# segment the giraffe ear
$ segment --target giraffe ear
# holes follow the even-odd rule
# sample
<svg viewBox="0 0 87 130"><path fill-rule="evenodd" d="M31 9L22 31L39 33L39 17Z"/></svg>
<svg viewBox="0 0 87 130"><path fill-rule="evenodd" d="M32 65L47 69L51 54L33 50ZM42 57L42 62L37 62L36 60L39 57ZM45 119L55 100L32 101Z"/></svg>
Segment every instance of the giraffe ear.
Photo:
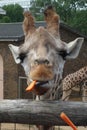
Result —
<svg viewBox="0 0 87 130"><path fill-rule="evenodd" d="M67 44L67 54L66 59L75 59L79 54L79 52L81 48L82 44L84 40L84 38L80 37L71 42Z"/></svg>
<svg viewBox="0 0 87 130"><path fill-rule="evenodd" d="M12 53L14 59L17 64L18 64L22 61L19 59L19 47L17 46L15 46L11 44L8 45Z"/></svg>

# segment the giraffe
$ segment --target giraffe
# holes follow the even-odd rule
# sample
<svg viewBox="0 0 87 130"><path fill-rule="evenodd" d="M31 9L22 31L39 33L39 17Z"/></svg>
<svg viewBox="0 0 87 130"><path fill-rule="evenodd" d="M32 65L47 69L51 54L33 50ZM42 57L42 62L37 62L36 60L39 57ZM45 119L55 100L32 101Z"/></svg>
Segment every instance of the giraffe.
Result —
<svg viewBox="0 0 87 130"><path fill-rule="evenodd" d="M62 99L63 100L67 101L69 98L72 91L72 90L76 91L80 91L81 88L82 92L82 101L87 101L87 66L84 67L73 73L68 75L63 79L62 84L62 88L63 92Z"/></svg>
<svg viewBox="0 0 87 130"><path fill-rule="evenodd" d="M28 85L34 80L38 81L35 87L32 91L36 94L36 100L52 100L56 99L56 94L60 86L61 80L62 80L62 76L64 64L66 60L71 58L72 59L76 58L78 55L81 47L84 40L82 37L76 38L74 41L67 43L61 40L59 33L59 22L60 18L58 14L57 14L52 6L48 6L44 11L44 15L46 23L46 27L43 27L41 26L37 28L35 26L34 19L30 12L25 12L24 15L23 28L25 36L25 39L23 44L19 46L15 46L11 44L9 44L9 47L11 51L15 61L18 65L20 63L23 67L26 75L27 77L27 83ZM53 127L49 126L40 126L39 124L38 129L41 130L53 130Z"/></svg>

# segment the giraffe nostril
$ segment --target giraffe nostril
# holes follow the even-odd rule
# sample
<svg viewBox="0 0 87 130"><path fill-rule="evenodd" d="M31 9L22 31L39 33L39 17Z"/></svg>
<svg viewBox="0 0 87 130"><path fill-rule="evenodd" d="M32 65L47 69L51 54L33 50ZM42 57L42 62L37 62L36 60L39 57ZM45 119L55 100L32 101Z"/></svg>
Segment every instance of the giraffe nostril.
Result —
<svg viewBox="0 0 87 130"><path fill-rule="evenodd" d="M36 59L34 62L35 66L36 65L42 64L49 65L50 62L46 59L42 60L43 59Z"/></svg>
<svg viewBox="0 0 87 130"><path fill-rule="evenodd" d="M39 61L37 60L35 60L34 63L35 65L39 65Z"/></svg>
<svg viewBox="0 0 87 130"><path fill-rule="evenodd" d="M44 64L47 65L49 65L50 62L46 59L45 61L44 59Z"/></svg>

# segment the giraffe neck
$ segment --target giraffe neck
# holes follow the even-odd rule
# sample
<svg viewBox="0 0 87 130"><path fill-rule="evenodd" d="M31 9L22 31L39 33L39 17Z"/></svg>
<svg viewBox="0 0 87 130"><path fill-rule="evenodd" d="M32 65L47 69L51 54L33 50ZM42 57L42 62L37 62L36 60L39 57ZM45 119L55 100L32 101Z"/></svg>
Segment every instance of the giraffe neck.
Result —
<svg viewBox="0 0 87 130"><path fill-rule="evenodd" d="M87 95L86 97L87 93L87 88L86 90L87 83L86 85L87 77L87 66L85 67L83 67L83 68L79 70L74 73L67 75L64 79L62 83L62 87L63 93L62 100L63 100L67 101L69 98L72 91L72 90L76 91L76 88L78 92L81 88L82 90L83 98L82 99L83 101L87 101Z"/></svg>
<svg viewBox="0 0 87 130"><path fill-rule="evenodd" d="M73 86L76 84L78 84L87 78L87 66L83 68L72 74L68 75L69 76L65 79L67 80L67 78L69 78L69 82L70 80Z"/></svg>

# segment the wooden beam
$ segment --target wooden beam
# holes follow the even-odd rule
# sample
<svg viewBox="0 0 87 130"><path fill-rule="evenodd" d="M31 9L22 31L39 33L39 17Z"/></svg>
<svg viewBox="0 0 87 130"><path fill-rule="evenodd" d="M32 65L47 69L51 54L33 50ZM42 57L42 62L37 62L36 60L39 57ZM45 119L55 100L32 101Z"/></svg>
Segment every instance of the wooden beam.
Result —
<svg viewBox="0 0 87 130"><path fill-rule="evenodd" d="M68 116L73 122L76 126L87 126L87 103L79 102L73 102L55 101L41 101L23 100L4 100L0 101L0 122L3 123L15 123L32 124L50 125L54 125L63 126L67 124L60 118L60 114L61 112L65 112Z"/></svg>

